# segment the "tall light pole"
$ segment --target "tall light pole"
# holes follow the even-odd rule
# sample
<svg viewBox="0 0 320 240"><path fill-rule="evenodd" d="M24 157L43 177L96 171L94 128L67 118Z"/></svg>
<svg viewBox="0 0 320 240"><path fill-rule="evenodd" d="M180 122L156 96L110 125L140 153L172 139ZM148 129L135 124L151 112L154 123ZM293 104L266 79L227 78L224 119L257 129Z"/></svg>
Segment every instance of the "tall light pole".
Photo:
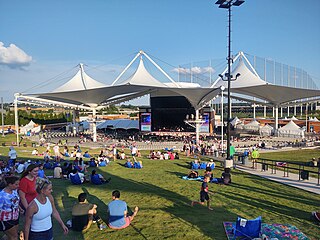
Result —
<svg viewBox="0 0 320 240"><path fill-rule="evenodd" d="M223 97L224 97L223 95L225 88L226 87L222 86L220 87L221 91L221 150L223 153L224 147L223 149L224 135L224 130L223 132L224 128L223 130L224 126L224 122L223 109Z"/></svg>
<svg viewBox="0 0 320 240"><path fill-rule="evenodd" d="M225 75L226 79L228 83L228 88L227 92L228 100L227 124L227 159L230 159L230 149L231 129L230 122L231 112L230 114L231 108L231 102L230 95L231 81L236 79L241 74L237 74L236 78L232 80L231 71L231 64L232 60L231 55L231 10L232 6L239 6L245 2L244 0L219 0L215 3L218 4L220 9L221 8L228 9L228 55L227 59L228 63L228 71Z"/></svg>

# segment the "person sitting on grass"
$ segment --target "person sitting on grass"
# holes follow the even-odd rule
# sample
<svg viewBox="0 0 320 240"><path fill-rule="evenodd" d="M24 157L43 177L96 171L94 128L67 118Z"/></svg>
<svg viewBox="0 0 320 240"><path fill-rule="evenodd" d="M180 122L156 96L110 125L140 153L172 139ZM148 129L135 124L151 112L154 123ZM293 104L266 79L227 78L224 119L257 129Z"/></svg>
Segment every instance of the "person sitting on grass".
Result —
<svg viewBox="0 0 320 240"><path fill-rule="evenodd" d="M120 197L120 191L115 189L112 193L112 201L108 203L108 208L109 220L108 227L114 229L123 229L129 226L138 212L139 208L136 206L132 215L128 216L127 217L128 213L127 204L126 202L119 199Z"/></svg>
<svg viewBox="0 0 320 240"><path fill-rule="evenodd" d="M84 184L82 183L86 182L85 175L77 170L78 169L73 169L71 173L69 174L69 178L73 184ZM79 182L78 183L78 178L81 181Z"/></svg>
<svg viewBox="0 0 320 240"><path fill-rule="evenodd" d="M198 178L199 176L197 171L191 170L188 175L188 178Z"/></svg>
<svg viewBox="0 0 320 240"><path fill-rule="evenodd" d="M38 177L43 178L47 178L44 171L44 165L43 164L39 164L38 166L39 168L38 173Z"/></svg>
<svg viewBox="0 0 320 240"><path fill-rule="evenodd" d="M123 160L127 159L126 158L126 154L122 151L120 155L120 159Z"/></svg>
<svg viewBox="0 0 320 240"><path fill-rule="evenodd" d="M222 174L221 178L216 179L218 180L218 183L228 185L231 183L231 172L230 174L231 169L229 168L225 168L223 173Z"/></svg>
<svg viewBox="0 0 320 240"><path fill-rule="evenodd" d="M54 173L53 172L53 177L56 179L61 179L63 178L62 169L60 165L60 163L58 163L56 167L55 167L53 171Z"/></svg>
<svg viewBox="0 0 320 240"><path fill-rule="evenodd" d="M90 158L91 157L88 151L86 151L83 156L85 158Z"/></svg>
<svg viewBox="0 0 320 240"><path fill-rule="evenodd" d="M97 215L97 206L96 204L92 204L87 201L87 194L85 193L80 193L78 196L78 203L75 204L72 209L72 230L77 231L84 231L88 230L93 222L94 221L98 221L96 220L100 219Z"/></svg>
<svg viewBox="0 0 320 240"><path fill-rule="evenodd" d="M91 183L95 184L96 185L100 185L106 183L108 183L111 179L112 178L108 178L107 181L101 174L97 174L95 169L92 170L91 179Z"/></svg>
<svg viewBox="0 0 320 240"><path fill-rule="evenodd" d="M207 206L209 210L213 210L210 206L210 200L209 195L208 182L210 182L210 175L205 175L201 186L200 197L200 202L198 201L193 201L191 202L191 206L194 206L196 204L204 205L204 202L207 201Z"/></svg>

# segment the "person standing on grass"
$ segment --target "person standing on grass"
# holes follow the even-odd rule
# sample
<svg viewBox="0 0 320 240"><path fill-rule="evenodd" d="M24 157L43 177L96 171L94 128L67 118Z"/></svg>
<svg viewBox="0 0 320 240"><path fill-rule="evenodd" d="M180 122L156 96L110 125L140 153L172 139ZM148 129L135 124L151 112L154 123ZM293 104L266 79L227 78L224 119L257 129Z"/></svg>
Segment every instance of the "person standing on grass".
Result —
<svg viewBox="0 0 320 240"><path fill-rule="evenodd" d="M129 226L138 212L139 208L136 206L132 215L131 216L127 216L128 211L126 202L119 199L120 197L120 191L116 190L112 192L112 200L108 205L109 222L108 224L109 228L114 229L123 229Z"/></svg>
<svg viewBox="0 0 320 240"><path fill-rule="evenodd" d="M19 184L19 178L15 176L11 176L5 178L6 187L0 192L0 232L4 232L7 236L9 240L14 240L18 239L19 214L19 210L23 211L19 207L19 195L17 191Z"/></svg>
<svg viewBox="0 0 320 240"><path fill-rule="evenodd" d="M193 201L191 202L191 206L194 206L196 204L204 205L204 202L207 201L207 206L209 210L213 210L210 206L210 200L209 195L208 182L210 182L210 175L205 175L201 186L200 197L200 202L198 201Z"/></svg>
<svg viewBox="0 0 320 240"><path fill-rule="evenodd" d="M8 154L9 158L9 167L11 167L15 166L16 161L17 157L17 153L13 146L10 146Z"/></svg>
<svg viewBox="0 0 320 240"><path fill-rule="evenodd" d="M27 209L26 213L26 217L24 231L24 240L53 240L53 231L52 224L51 215L57 220L64 232L64 234L68 234L68 229L65 225L61 218L59 213L56 208L52 194L52 185L50 181L42 178L38 178L36 184L36 190L38 194L36 198L31 202Z"/></svg>
<svg viewBox="0 0 320 240"><path fill-rule="evenodd" d="M39 170L38 166L34 164L30 164L26 170L25 170L21 176L19 186L19 192L20 200L21 204L20 204L23 209L26 210L31 201L37 196L36 187L36 179L38 176L38 170Z"/></svg>
<svg viewBox="0 0 320 240"><path fill-rule="evenodd" d="M131 148L131 154L134 161L135 163L136 161L136 157L138 149L137 148L135 145L132 145Z"/></svg>

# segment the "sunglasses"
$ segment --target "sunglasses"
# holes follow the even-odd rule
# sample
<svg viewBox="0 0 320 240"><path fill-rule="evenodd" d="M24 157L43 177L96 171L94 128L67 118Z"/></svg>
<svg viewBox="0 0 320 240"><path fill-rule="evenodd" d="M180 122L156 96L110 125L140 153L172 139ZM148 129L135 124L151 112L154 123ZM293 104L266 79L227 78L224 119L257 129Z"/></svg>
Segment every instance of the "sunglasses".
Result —
<svg viewBox="0 0 320 240"><path fill-rule="evenodd" d="M51 181L50 181L46 179L42 179L40 180L41 182L39 186L39 189L42 190L43 189L45 185L47 185L51 184Z"/></svg>

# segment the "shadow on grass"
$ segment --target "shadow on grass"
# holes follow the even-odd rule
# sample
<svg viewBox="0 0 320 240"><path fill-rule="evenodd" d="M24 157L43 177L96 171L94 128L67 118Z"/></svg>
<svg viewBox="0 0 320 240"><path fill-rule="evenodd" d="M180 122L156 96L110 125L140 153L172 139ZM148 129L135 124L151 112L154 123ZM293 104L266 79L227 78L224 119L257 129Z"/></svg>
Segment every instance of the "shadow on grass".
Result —
<svg viewBox="0 0 320 240"><path fill-rule="evenodd" d="M283 184L279 183L275 183L272 185L270 185L270 181L257 176L251 175L252 180L259 185L263 186L266 188L256 187L249 187L249 186L238 183L233 183L229 186L244 190L247 192L252 192L252 194L266 194L275 198L280 198L284 200L289 200L298 202L302 204L311 205L313 205L315 209L318 207L316 200L312 201L313 200L307 200L305 197L294 194L294 195L287 191L283 193ZM286 185L285 184L285 188L294 189L296 188Z"/></svg>
<svg viewBox="0 0 320 240"><path fill-rule="evenodd" d="M184 168L191 169L191 167L190 163L180 164L182 163L175 163L177 162L173 163L180 167Z"/></svg>
<svg viewBox="0 0 320 240"><path fill-rule="evenodd" d="M195 207L190 207L191 200L187 197L170 190L164 189L158 186L149 183L139 182L114 175L110 175L112 178L111 184L101 185L98 186L89 184L85 185L80 185L78 194L82 192L86 192L88 196L88 201L91 203L97 204L98 208L98 213L104 222L108 223L107 212L107 201L101 200L101 195L97 196L92 192L103 191L103 195L108 197L106 198L111 200L111 192L116 189L118 189L122 192L126 193L130 192L130 194L141 193L148 195L161 197L162 198L171 201L173 205L160 208L161 210L170 214L173 219L176 219L190 226L190 228L195 228L200 232L211 238L216 235L215 234L216 229L212 228L212 223L217 222L215 227L220 229L218 231L223 233L223 228L221 222L216 220L217 216L213 212L215 211L208 211L206 207L200 205ZM59 188L64 188L62 200L65 209L72 209L72 203L76 201L75 197L70 197L66 188L71 185L68 181ZM144 227L138 228L139 224L135 224L135 219L130 226L141 239L150 239L155 236L149 236L144 233ZM227 216L231 219L235 219L236 215L228 212L224 209L218 211L223 212L222 215ZM84 239L84 235L73 232L70 237L74 237L74 239ZM106 229L103 234L110 234L119 230ZM199 214L203 215L204 218L207 219L204 224L202 217L194 217ZM128 207L129 214L134 207L134 206ZM139 210L144 211L143 207ZM123 198L124 202L127 199ZM188 234L192 233L191 230ZM178 172L173 174L179 174ZM137 217L139 219L139 213ZM165 230L164 232L161 234L165 234ZM116 236L119 233L115 233Z"/></svg>
<svg viewBox="0 0 320 240"><path fill-rule="evenodd" d="M215 229L212 226L212 222L216 221L217 216L212 213L215 211L210 211L204 206L190 207L191 200L190 199L173 191L167 190L152 184L144 182L138 182L131 180L121 178L116 176L112 176L121 191L128 192L134 192L155 195L172 202L174 206L164 207L160 209L172 215L172 218L178 219L183 222L188 223L190 227L194 228L196 226L201 232L209 237L213 237ZM223 209L223 215L229 217L229 219L235 219L236 215ZM199 207L201 212L200 212L204 217L208 219L204 225L203 220L204 219L194 216L199 214ZM144 239L148 239L142 235L141 230L133 225L134 230L141 235ZM218 221L217 228L221 228L222 233L223 231L222 222ZM179 173L173 173L176 174L181 174Z"/></svg>

